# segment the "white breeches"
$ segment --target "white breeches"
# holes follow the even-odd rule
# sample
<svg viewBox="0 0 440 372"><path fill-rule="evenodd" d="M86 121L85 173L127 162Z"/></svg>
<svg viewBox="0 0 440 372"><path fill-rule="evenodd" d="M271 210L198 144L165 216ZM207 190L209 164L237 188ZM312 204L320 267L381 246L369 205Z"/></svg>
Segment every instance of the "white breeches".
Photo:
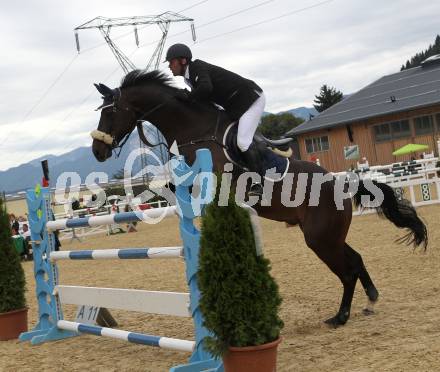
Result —
<svg viewBox="0 0 440 372"><path fill-rule="evenodd" d="M261 95L240 118L239 120L237 140L237 145L242 152L244 152L248 149L252 142L254 134L257 128L265 107L265 98L264 93L258 93Z"/></svg>

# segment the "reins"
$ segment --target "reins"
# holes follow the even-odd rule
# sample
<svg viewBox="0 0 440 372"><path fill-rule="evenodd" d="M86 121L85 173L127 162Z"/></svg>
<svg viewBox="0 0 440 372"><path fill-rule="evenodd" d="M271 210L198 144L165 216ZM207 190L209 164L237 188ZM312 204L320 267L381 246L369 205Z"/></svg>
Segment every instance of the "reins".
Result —
<svg viewBox="0 0 440 372"><path fill-rule="evenodd" d="M178 144L178 148L196 145L200 143L212 142L225 149L229 149L224 144L217 139L217 135L220 121L220 110L217 114L217 118L216 123L215 130L213 135L207 138L203 138L194 140L192 140L189 142L181 144Z"/></svg>

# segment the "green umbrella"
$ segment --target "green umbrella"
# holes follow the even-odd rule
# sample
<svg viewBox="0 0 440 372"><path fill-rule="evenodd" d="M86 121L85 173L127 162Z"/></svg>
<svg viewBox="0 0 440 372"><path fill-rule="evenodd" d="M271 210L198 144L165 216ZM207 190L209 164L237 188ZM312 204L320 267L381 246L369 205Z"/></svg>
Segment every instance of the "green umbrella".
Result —
<svg viewBox="0 0 440 372"><path fill-rule="evenodd" d="M408 144L398 149L392 153L395 156L404 155L408 154L425 150L429 148L429 146L428 145L414 144Z"/></svg>

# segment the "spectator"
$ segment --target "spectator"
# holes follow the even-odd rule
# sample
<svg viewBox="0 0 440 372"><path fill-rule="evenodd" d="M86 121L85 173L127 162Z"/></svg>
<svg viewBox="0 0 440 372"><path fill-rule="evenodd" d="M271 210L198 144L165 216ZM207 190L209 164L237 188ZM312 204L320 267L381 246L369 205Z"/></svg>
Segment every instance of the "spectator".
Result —
<svg viewBox="0 0 440 372"><path fill-rule="evenodd" d="M22 260L26 260L26 247L27 243L26 243L24 238L19 234L18 228L14 226L13 228L12 226L12 235L14 246L17 252L20 256Z"/></svg>
<svg viewBox="0 0 440 372"><path fill-rule="evenodd" d="M31 232L30 234L29 228L27 223L24 223L22 227L23 229L23 231L22 236L28 241L30 241L31 237Z"/></svg>
<svg viewBox="0 0 440 372"><path fill-rule="evenodd" d="M131 233L132 232L137 232L137 231L136 227L137 223L136 221L132 222L131 222L126 225L127 227L127 232ZM124 212L131 212L133 210L129 204L128 203L125 205Z"/></svg>
<svg viewBox="0 0 440 372"><path fill-rule="evenodd" d="M11 227L12 233L12 237L18 237L20 236L19 232L19 228L15 226L13 226Z"/></svg>
<svg viewBox="0 0 440 372"><path fill-rule="evenodd" d="M19 228L19 223L16 218L14 214L11 213L9 216L10 223L12 231L16 230L18 234Z"/></svg>
<svg viewBox="0 0 440 372"><path fill-rule="evenodd" d="M32 251L31 238L31 234L28 227L27 223L24 223L22 227L23 231L22 236L24 238L25 244L24 251L25 249L25 256L26 260L32 260Z"/></svg>

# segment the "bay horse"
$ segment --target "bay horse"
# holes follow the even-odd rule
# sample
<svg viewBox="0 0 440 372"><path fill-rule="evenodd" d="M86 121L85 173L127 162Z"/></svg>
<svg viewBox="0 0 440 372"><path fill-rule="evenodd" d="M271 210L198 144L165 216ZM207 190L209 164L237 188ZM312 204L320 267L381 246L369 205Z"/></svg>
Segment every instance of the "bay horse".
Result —
<svg viewBox="0 0 440 372"><path fill-rule="evenodd" d="M221 172L228 161L221 143L222 138L230 123L228 116L212 105L182 100L182 91L173 85L173 79L158 71L147 72L138 69L127 74L123 79L119 88L112 89L102 84L95 85L103 97L99 125L95 133L92 147L93 153L97 160L102 162L109 158L115 148L122 146L128 136L142 120L149 121L161 131L168 143L187 144L179 149L190 164L195 159L195 150L204 147L211 151L215 170ZM350 198L343 199L343 210L337 209L334 201L335 181L322 183L319 204L314 206L309 205L310 193L310 184L308 183L304 202L296 207L287 207L281 203L282 182L274 183L271 206L258 204L254 207L260 216L269 219L299 226L303 233L306 243L340 280L343 286L343 294L338 313L324 322L335 327L345 324L349 318L352 300L356 283L359 279L366 293L370 306L363 310L365 314L372 312L372 306L378 299L379 294L363 262L361 255L346 242L346 238L352 218L352 202ZM405 237L408 243L427 246L428 236L426 227L408 201L397 198L392 188L384 183L373 182L382 192L385 200L376 210L399 228L406 228L408 233ZM295 176L300 173L315 174L328 174L326 170L314 163L290 158L288 172ZM361 180L358 190L353 197L355 206L360 205L362 195L372 195ZM290 197L295 195L298 177L294 177Z"/></svg>

